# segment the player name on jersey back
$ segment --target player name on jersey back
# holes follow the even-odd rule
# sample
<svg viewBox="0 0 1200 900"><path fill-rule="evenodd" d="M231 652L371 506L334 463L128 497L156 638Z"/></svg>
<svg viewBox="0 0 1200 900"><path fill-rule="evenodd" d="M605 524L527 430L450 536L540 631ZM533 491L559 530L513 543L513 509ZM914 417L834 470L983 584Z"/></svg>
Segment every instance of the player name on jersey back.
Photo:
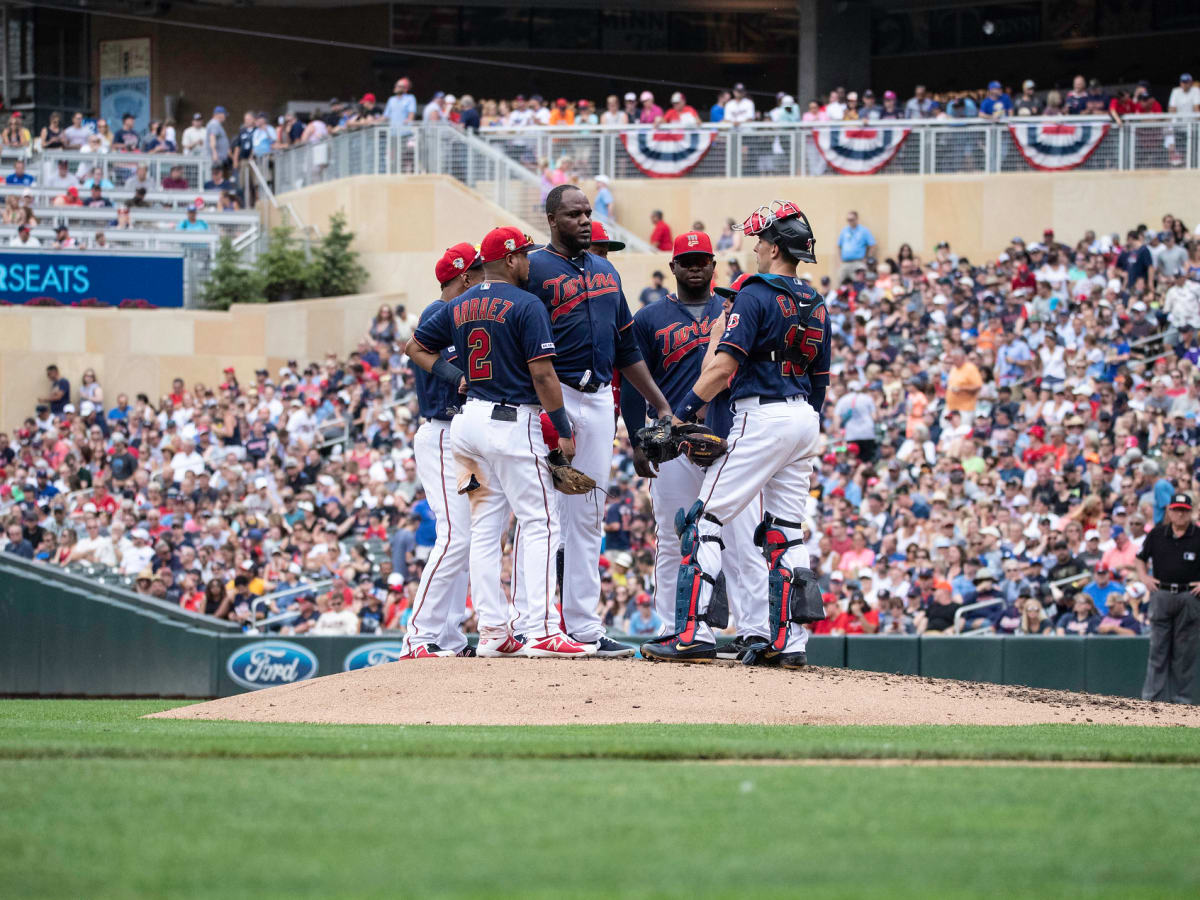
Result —
<svg viewBox="0 0 1200 900"><path fill-rule="evenodd" d="M484 320L492 321L502 324L506 322L505 316L513 305L513 301L503 299L499 297L475 296L461 302L454 302L453 309L454 327L459 328L465 323Z"/></svg>

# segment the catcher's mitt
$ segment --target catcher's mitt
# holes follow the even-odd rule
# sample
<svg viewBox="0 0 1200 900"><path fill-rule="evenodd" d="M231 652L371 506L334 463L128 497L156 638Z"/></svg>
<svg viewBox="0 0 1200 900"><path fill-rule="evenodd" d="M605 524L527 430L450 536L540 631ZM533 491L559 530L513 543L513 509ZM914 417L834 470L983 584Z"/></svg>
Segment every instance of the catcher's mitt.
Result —
<svg viewBox="0 0 1200 900"><path fill-rule="evenodd" d="M597 485L595 480L572 466L563 452L559 449L554 449L547 454L546 461L550 469L556 490L568 495L585 494L595 489Z"/></svg>
<svg viewBox="0 0 1200 900"><path fill-rule="evenodd" d="M726 442L705 426L694 423L672 425L669 418L664 417L638 431L636 435L637 442L649 461L657 465L676 458L682 453L698 465L707 466L722 456L727 450Z"/></svg>

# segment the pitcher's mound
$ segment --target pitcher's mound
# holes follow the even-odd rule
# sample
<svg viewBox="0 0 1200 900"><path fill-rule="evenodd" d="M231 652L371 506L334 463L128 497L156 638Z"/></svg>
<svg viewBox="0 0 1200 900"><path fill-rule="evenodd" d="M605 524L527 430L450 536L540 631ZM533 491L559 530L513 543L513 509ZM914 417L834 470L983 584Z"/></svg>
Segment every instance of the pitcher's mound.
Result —
<svg viewBox="0 0 1200 900"><path fill-rule="evenodd" d="M685 665L634 660L524 660L443 659L398 662L179 708L154 715L163 718L278 722L465 725L673 723L895 725L930 724L1020 725L1046 723L1082 723L1200 726L1200 709L1104 696L830 668L784 671L718 663Z"/></svg>

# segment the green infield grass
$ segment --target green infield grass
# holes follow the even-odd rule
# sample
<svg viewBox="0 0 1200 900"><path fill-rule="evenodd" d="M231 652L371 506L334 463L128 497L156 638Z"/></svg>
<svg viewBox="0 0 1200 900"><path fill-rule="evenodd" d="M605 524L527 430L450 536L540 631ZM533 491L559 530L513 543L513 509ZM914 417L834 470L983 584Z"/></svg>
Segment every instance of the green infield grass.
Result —
<svg viewBox="0 0 1200 900"><path fill-rule="evenodd" d="M1200 855L1187 850L1200 830L1200 742L1195 730L1060 725L1028 728L631 726L542 728L472 728L248 724L140 719L170 702L0 700L0 897L398 897L418 894L579 896L780 894L784 895L921 897L966 895L1131 896L1194 895L1200 882ZM803 757L945 758L948 764L932 766L763 765L752 761ZM1136 767L990 766L954 764L953 759L1132 760Z"/></svg>

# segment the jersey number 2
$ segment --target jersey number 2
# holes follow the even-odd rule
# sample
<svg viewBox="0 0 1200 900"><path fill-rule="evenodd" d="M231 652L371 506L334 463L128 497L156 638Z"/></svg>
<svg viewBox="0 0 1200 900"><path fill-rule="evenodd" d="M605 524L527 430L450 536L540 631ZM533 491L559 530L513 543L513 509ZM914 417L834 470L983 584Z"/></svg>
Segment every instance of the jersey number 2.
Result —
<svg viewBox="0 0 1200 900"><path fill-rule="evenodd" d="M467 343L469 348L468 361L468 378L473 381L488 380L492 378L492 365L489 358L491 346L490 335L485 328L475 328L469 333Z"/></svg>

